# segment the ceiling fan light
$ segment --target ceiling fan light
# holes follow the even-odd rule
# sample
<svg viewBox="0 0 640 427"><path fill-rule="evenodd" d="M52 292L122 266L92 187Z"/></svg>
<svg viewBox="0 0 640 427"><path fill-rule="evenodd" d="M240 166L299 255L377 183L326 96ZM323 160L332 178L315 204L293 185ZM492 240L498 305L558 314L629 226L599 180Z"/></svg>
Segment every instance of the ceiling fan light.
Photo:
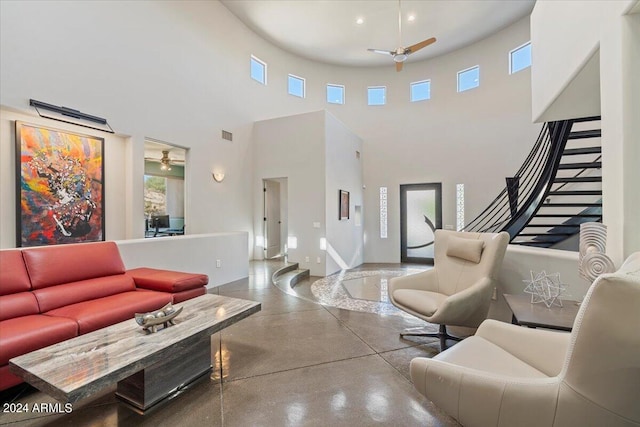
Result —
<svg viewBox="0 0 640 427"><path fill-rule="evenodd" d="M393 60L396 62L403 62L407 59L407 55L405 54L396 54L395 56L394 54Z"/></svg>

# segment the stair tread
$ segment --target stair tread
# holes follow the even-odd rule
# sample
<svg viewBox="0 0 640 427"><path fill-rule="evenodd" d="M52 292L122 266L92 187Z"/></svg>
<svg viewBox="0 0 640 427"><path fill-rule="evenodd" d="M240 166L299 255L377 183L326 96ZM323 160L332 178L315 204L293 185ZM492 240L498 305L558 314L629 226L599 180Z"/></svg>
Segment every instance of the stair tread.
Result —
<svg viewBox="0 0 640 427"><path fill-rule="evenodd" d="M582 183L591 182L602 182L602 177L600 176L595 176L591 177L556 177L553 182L562 183L571 183L584 182Z"/></svg>
<svg viewBox="0 0 640 427"><path fill-rule="evenodd" d="M550 236L548 237L557 236L570 236L577 233L573 232L569 233L563 232L549 232L547 233L519 233L518 236L523 237L527 236L530 237L545 237Z"/></svg>
<svg viewBox="0 0 640 427"><path fill-rule="evenodd" d="M529 223L525 228L530 227L539 227L550 228L554 228L559 227L557 228L566 227L571 227L575 228L576 227L580 227L580 224L565 224L561 223L555 224L533 224Z"/></svg>
<svg viewBox="0 0 640 427"><path fill-rule="evenodd" d="M546 207L601 207L603 203L599 202L587 203L556 203L552 202L550 203L546 203L541 206L541 208Z"/></svg>
<svg viewBox="0 0 640 427"><path fill-rule="evenodd" d="M601 130L599 129L593 129L591 130L573 131L569 133L568 139L580 139L593 138L600 137L601 135Z"/></svg>
<svg viewBox="0 0 640 427"><path fill-rule="evenodd" d="M564 196L577 195L602 195L602 191L600 190L557 190L555 191L551 191L547 194L552 195Z"/></svg>
<svg viewBox="0 0 640 427"><path fill-rule="evenodd" d="M571 155L592 154L598 154L602 152L601 147L597 146L592 146L594 147L575 148L565 149L563 152L563 156L566 155Z"/></svg>
<svg viewBox="0 0 640 427"><path fill-rule="evenodd" d="M584 218L591 217L601 217L603 213L585 214L573 214L569 213L567 214L536 214L535 217L538 218L543 218L564 217L580 217Z"/></svg>
<svg viewBox="0 0 640 427"><path fill-rule="evenodd" d="M558 165L558 169L580 169L597 168L601 168L602 166L602 162L597 161L599 162L590 162L568 163L563 163Z"/></svg>

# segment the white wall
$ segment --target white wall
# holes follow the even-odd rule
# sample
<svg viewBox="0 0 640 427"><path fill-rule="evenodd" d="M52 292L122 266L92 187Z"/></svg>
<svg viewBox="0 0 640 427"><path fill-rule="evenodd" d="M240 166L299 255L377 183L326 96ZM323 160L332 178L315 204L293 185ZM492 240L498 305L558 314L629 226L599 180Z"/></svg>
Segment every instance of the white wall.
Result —
<svg viewBox="0 0 640 427"><path fill-rule="evenodd" d="M355 205L363 206L363 179L362 156L357 158L356 152L361 154L363 150L362 140L352 132L342 123L330 114L325 113L326 193L325 197L326 215L326 238L327 242L326 261L326 276L345 268L353 268L363 263L364 257L364 229L362 225L356 225L355 214ZM339 190L347 190L350 196L349 205L350 218L346 220L339 220Z"/></svg>
<svg viewBox="0 0 640 427"><path fill-rule="evenodd" d="M532 112L534 121L555 120L577 117L571 109L558 109L553 117L546 113L580 73L584 67L600 47L600 28L603 21L620 16L636 0L599 0L585 1L557 0L537 2L531 15L531 33L533 62L532 71ZM598 92L595 90L574 94L573 104L580 108ZM567 100L562 102L568 107L571 103ZM595 81L592 89L598 86Z"/></svg>
<svg viewBox="0 0 640 427"><path fill-rule="evenodd" d="M406 63L402 72L390 78L379 69L377 78L363 78L362 86L389 83L389 105L382 107L368 107L370 118L362 129L347 119L338 116L364 140L365 228L366 239L365 258L366 262L400 262L400 184L442 182L442 213L443 225L455 225L455 187L459 182L465 184L465 218L468 223L488 205L505 185L505 177L513 175L523 162L538 136L540 125L531 124L531 103L530 68L509 76L508 52L529 40L529 22L525 19L478 43L450 54L419 64ZM461 93L456 93L456 72L476 65L480 65L480 87ZM431 78L432 96L431 100L414 103L408 103L409 91L408 82L421 80ZM379 189L382 185L388 187L388 239L381 239L379 232ZM358 103L366 103L366 99L357 99Z"/></svg>
<svg viewBox="0 0 640 427"><path fill-rule="evenodd" d="M219 286L248 276L248 264L246 260L246 252L248 236L247 232L233 232L184 236L166 237L154 239L133 239L116 241L122 258L126 268L147 267L205 274L209 276L208 288ZM220 267L215 263L220 260Z"/></svg>
<svg viewBox="0 0 640 427"><path fill-rule="evenodd" d="M253 248L253 232L262 226L253 222L255 184L253 159L257 141L252 140L254 121L326 109L363 140L364 200L365 261L399 261L399 183L443 181L443 217L445 224L454 224L454 185L460 182L467 184L467 219L480 212L504 185L504 177L516 171L536 138L540 126L531 125L529 70L508 76L508 52L530 39L527 18L474 45L447 55L420 62L408 61L400 74L391 64L380 68L339 67L312 62L284 52L251 32L218 2L172 1L118 2L2 1L0 5L0 105L27 111L29 98L71 107L107 118L116 131L129 141L122 172L125 182L124 221L110 221L124 238L142 237L142 206L143 142L146 136L188 148L186 223L190 233L238 230L249 232L248 248ZM389 186L389 240L377 240L378 186ZM462 94L456 94L456 71L478 64L481 68L481 87ZM432 100L409 104L409 82L431 78ZM249 58L252 53L268 63L268 86L249 79ZM387 106L366 107L366 87L372 85L387 85ZM307 78L306 98L302 99L286 94L287 73ZM325 84L329 82L346 85L346 105L326 104ZM227 173L223 184L213 183L210 173L213 168ZM233 131L233 142L221 140L220 129ZM10 186L3 190L3 205L8 199L13 190ZM23 29L28 20L29 32Z"/></svg>
<svg viewBox="0 0 640 427"><path fill-rule="evenodd" d="M298 243L296 248L288 248L289 261L299 263L302 268L309 268L312 275L325 276L324 252L320 250L319 244L320 238L325 236L325 152L324 111L316 112L256 122L253 129L254 149L254 181L252 189L254 196L254 218L255 234L263 236L263 202L262 179L286 178L288 191L288 214L287 219L288 236L295 236ZM254 254L255 259L262 259L262 248L256 247ZM312 227L314 222L321 223L319 228ZM316 262L317 257L321 257L321 263ZM305 257L309 257L309 262L305 262Z"/></svg>
<svg viewBox="0 0 640 427"><path fill-rule="evenodd" d="M107 118L118 134L132 137L126 161L121 161L106 149L105 165L120 164L119 173L128 185L120 191L113 185L106 187L109 197L122 198L123 207L106 212L113 238L142 237L144 232L142 187L144 138L149 137L189 148L187 180L188 194L186 221L190 233L235 230L251 231L251 197L246 190L251 182L250 130L254 115L246 110L252 91L246 87L246 77L237 71L246 67L249 46L256 37L241 27L227 9L216 2L66 2L54 1L4 2L0 3L0 86L0 104L25 111L32 111L28 104L30 98L79 109L85 112ZM214 168L224 169L227 177L222 185L213 182L210 172ZM234 143L220 139L221 128L234 132ZM230 54L236 46L227 46L231 36L242 46L239 53ZM107 170L107 179L115 179L116 173ZM61 127L58 122L48 121L49 126ZM28 20L30 31L23 30Z"/></svg>

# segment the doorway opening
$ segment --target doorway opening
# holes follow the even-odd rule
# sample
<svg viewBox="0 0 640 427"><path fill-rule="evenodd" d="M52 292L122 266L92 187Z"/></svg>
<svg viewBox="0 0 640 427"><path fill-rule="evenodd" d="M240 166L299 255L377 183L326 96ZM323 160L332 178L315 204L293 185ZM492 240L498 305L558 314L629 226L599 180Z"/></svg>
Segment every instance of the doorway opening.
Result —
<svg viewBox="0 0 640 427"><path fill-rule="evenodd" d="M434 260L434 248L435 230L442 228L441 187L441 183L427 183L423 184L414 184L400 185L401 235L401 262L433 264Z"/></svg>
<svg viewBox="0 0 640 427"><path fill-rule="evenodd" d="M263 213L264 252L264 259L270 259L285 256L287 251L288 219L288 182L287 178L271 178L267 179L263 179L264 208Z"/></svg>
<svg viewBox="0 0 640 427"><path fill-rule="evenodd" d="M186 185L187 149L160 141L150 139L146 139L144 146L144 225L146 238L181 235L185 235Z"/></svg>

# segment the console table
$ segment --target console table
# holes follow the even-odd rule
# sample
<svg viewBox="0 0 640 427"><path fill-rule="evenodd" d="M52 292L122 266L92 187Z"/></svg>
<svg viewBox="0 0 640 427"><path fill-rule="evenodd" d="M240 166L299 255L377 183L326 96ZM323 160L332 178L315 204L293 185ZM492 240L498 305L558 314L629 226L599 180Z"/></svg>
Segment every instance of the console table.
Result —
<svg viewBox="0 0 640 427"><path fill-rule="evenodd" d="M118 383L116 395L131 405L141 413L211 371L211 335L262 309L259 302L208 294L181 303L176 308L183 307L182 313L174 319L175 325L154 333L147 333L132 319L11 359L9 363L12 372L40 390L58 400L72 403L85 398L112 384Z"/></svg>
<svg viewBox="0 0 640 427"><path fill-rule="evenodd" d="M523 295L503 294L504 297L512 313L512 323L533 328L540 327L559 330L571 331L579 306L576 301L563 301L563 307L553 306L548 308L542 303L532 304L530 296L522 294Z"/></svg>

